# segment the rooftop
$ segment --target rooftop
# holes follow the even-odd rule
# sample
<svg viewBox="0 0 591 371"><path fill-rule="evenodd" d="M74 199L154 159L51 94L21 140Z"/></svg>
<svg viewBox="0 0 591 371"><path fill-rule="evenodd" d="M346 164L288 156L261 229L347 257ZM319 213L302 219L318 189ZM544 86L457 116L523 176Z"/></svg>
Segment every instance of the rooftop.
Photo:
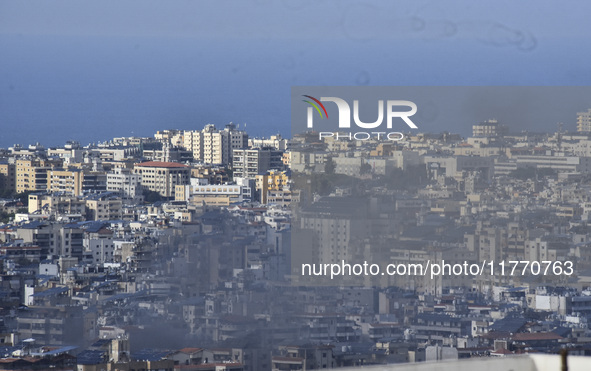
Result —
<svg viewBox="0 0 591 371"><path fill-rule="evenodd" d="M139 163L134 166L149 167L153 167L172 168L188 168L189 166L178 163L172 162L151 161L140 163Z"/></svg>
<svg viewBox="0 0 591 371"><path fill-rule="evenodd" d="M476 369L480 371L507 371L511 370L528 371L559 371L563 369L560 355L551 355L532 354L526 355L482 359L484 358L461 360L400 364L384 365L372 367L363 367L363 371L434 371L472 371ZM569 371L588 371L591 364L591 357L573 356L568 356L567 361ZM343 371L361 370L361 368L342 368Z"/></svg>

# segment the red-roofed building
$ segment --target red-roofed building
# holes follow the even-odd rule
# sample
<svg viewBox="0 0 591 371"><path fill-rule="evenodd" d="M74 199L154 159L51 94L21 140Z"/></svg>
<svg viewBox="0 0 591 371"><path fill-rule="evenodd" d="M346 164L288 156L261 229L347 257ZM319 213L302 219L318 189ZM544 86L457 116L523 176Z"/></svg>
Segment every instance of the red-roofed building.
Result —
<svg viewBox="0 0 591 371"><path fill-rule="evenodd" d="M531 342L552 341L557 341L564 338L553 332L537 332L535 333L519 333L515 334L510 338L514 341L524 342L527 343Z"/></svg>
<svg viewBox="0 0 591 371"><path fill-rule="evenodd" d="M185 185L190 183L190 167L179 163L169 162L151 161L140 163L134 165L134 173L141 176L141 185L145 188L158 193L162 196L168 198L173 198L175 194L175 187L178 185Z"/></svg>

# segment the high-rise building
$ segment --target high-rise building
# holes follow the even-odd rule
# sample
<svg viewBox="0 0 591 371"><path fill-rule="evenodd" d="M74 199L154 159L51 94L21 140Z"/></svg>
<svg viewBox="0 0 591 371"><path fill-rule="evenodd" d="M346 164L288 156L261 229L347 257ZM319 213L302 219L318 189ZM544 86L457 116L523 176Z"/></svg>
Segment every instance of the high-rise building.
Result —
<svg viewBox="0 0 591 371"><path fill-rule="evenodd" d="M587 133L591 132L591 109L589 109L585 112L581 112L577 113L577 131Z"/></svg>
<svg viewBox="0 0 591 371"><path fill-rule="evenodd" d="M185 149L192 152L194 160L201 161L203 158L203 135L202 131L185 131L183 137L184 143L183 145Z"/></svg>
<svg viewBox="0 0 591 371"><path fill-rule="evenodd" d="M47 188L47 172L59 164L41 159L18 159L16 162L16 189L17 193L28 191L45 191Z"/></svg>
<svg viewBox="0 0 591 371"><path fill-rule="evenodd" d="M248 136L246 132L238 130L234 124L229 124L222 130L218 130L215 126L210 124L200 131L185 131L183 137L183 144L185 149L192 151L194 160L208 164L227 165L231 163L232 159L232 149L248 148Z"/></svg>
<svg viewBox="0 0 591 371"><path fill-rule="evenodd" d="M207 125L203 130L203 163L226 165L231 162L233 149L247 148L248 144L248 137L246 133L242 131L238 131L233 123L225 126L225 130L218 130L212 125Z"/></svg>

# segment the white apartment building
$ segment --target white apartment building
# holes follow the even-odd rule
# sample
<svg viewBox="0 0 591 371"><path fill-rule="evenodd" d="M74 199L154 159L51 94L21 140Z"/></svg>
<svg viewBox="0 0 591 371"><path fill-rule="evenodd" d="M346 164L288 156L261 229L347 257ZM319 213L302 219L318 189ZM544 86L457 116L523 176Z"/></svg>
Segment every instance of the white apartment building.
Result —
<svg viewBox="0 0 591 371"><path fill-rule="evenodd" d="M283 153L284 152L268 148L255 148L251 149L233 149L232 166L234 171L233 178L253 178L257 175L262 174L269 170L282 170L284 166L282 160Z"/></svg>
<svg viewBox="0 0 591 371"><path fill-rule="evenodd" d="M122 168L118 168L107 174L107 191L111 192L115 192L119 194L123 203L126 204L139 204L143 199L141 181L141 176L133 173L131 169Z"/></svg>
<svg viewBox="0 0 591 371"><path fill-rule="evenodd" d="M581 112L577 113L577 131L586 133L591 132L591 109L589 109L585 112Z"/></svg>

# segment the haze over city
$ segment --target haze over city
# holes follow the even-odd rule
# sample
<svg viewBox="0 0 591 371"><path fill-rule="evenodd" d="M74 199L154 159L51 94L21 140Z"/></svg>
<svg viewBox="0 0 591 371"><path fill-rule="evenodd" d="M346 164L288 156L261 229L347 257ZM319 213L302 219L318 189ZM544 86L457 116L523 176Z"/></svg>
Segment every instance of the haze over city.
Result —
<svg viewBox="0 0 591 371"><path fill-rule="evenodd" d="M0 1L0 370L293 371L338 368L428 370L435 361L442 370L493 369L532 371L589 369L591 350L591 32L591 2L430 0L204 1L158 0L76 1Z"/></svg>

